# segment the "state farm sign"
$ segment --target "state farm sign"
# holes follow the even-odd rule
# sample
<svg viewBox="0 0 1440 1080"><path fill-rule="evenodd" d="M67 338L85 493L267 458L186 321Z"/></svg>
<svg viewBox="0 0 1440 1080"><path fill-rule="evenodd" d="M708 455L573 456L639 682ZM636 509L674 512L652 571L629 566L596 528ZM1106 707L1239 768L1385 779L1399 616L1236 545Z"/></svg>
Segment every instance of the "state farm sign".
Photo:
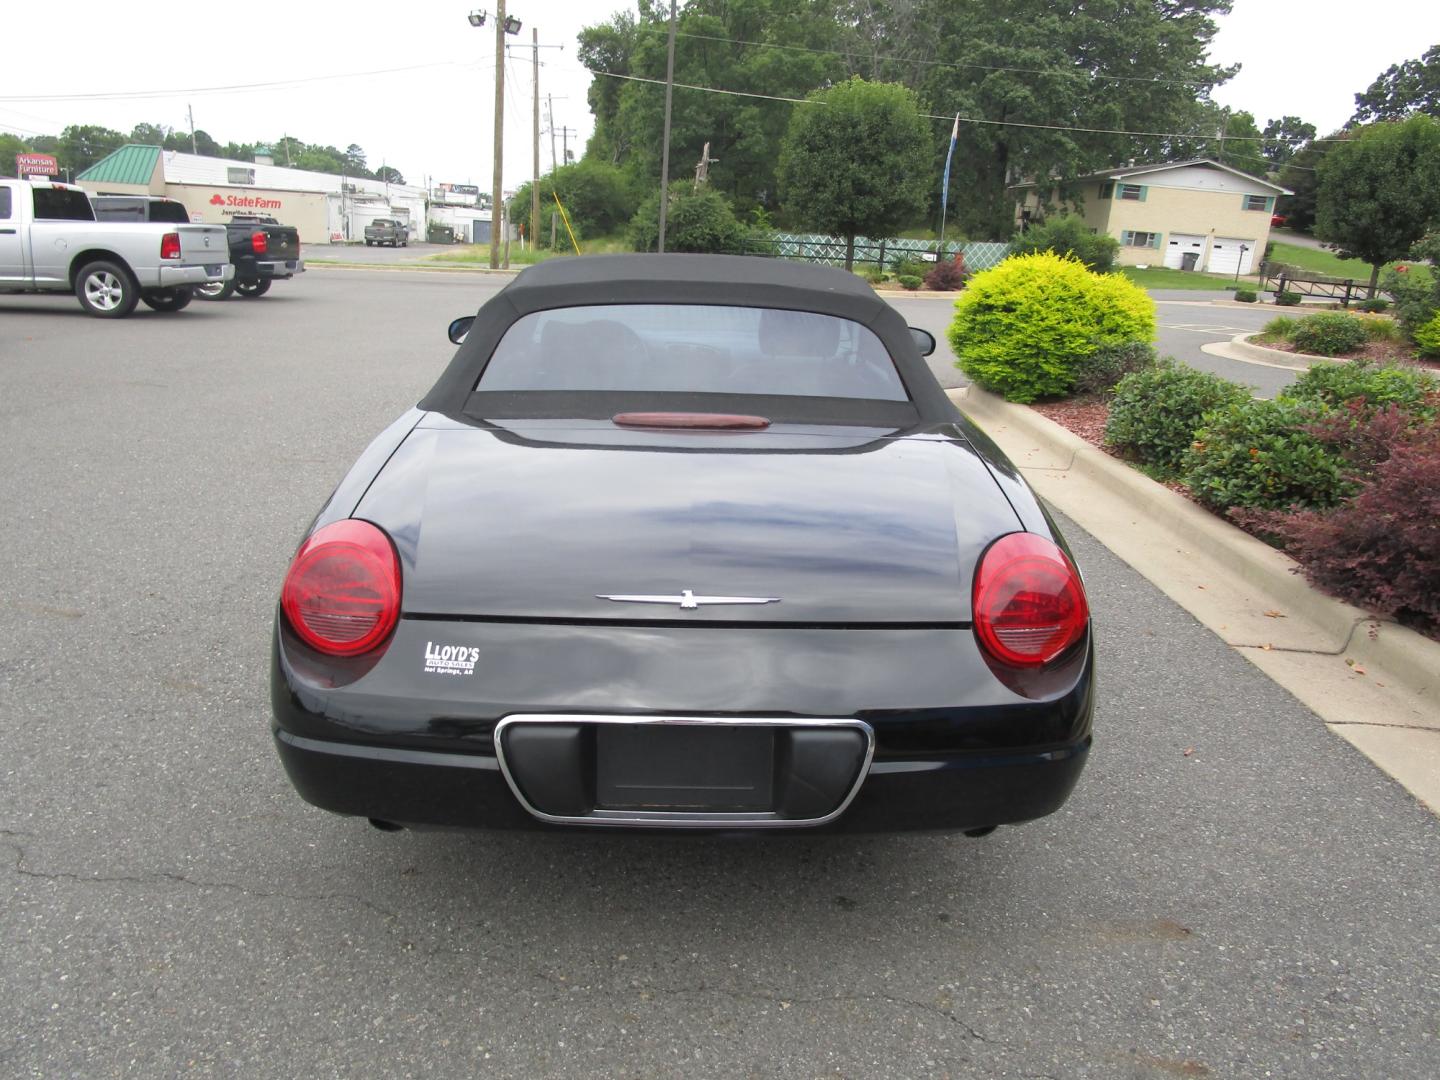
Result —
<svg viewBox="0 0 1440 1080"><path fill-rule="evenodd" d="M28 175L47 176L57 176L60 172L57 159L53 155L29 153L18 153L16 157L17 175L23 177Z"/></svg>
<svg viewBox="0 0 1440 1080"><path fill-rule="evenodd" d="M209 201L211 205L226 208L232 212L236 210L278 210L282 208L282 200L257 196L237 195L233 194L223 195L216 193Z"/></svg>

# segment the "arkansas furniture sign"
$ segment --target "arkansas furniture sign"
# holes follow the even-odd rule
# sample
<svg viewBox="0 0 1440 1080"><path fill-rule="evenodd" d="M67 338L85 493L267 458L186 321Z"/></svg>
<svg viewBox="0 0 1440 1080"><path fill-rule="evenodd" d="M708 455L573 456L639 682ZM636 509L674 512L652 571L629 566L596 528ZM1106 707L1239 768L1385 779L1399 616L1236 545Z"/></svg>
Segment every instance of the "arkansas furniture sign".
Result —
<svg viewBox="0 0 1440 1080"><path fill-rule="evenodd" d="M17 176L22 178L28 175L43 176L58 176L60 171L57 160L53 155L30 153L17 153L16 158Z"/></svg>

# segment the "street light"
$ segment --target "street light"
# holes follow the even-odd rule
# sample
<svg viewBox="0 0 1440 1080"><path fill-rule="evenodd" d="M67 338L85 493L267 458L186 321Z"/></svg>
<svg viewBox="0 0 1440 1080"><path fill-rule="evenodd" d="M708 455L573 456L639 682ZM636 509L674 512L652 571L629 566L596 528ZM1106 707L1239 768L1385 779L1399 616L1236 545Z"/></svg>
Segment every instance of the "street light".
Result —
<svg viewBox="0 0 1440 1080"><path fill-rule="evenodd" d="M504 27L505 33L512 35L518 35L521 29L522 25L520 20L512 16L507 16L504 21Z"/></svg>
<svg viewBox="0 0 1440 1080"><path fill-rule="evenodd" d="M477 28L484 26L487 18L487 12L476 10L469 13L467 17L470 25Z"/></svg>
<svg viewBox="0 0 1440 1080"><path fill-rule="evenodd" d="M502 160L504 73L504 34L517 35L521 28L520 20L506 14L504 0L496 0L496 73L494 119L494 150L489 263L491 270L499 267L499 227L503 221ZM472 27L479 28L486 23L487 13L476 9L466 17Z"/></svg>

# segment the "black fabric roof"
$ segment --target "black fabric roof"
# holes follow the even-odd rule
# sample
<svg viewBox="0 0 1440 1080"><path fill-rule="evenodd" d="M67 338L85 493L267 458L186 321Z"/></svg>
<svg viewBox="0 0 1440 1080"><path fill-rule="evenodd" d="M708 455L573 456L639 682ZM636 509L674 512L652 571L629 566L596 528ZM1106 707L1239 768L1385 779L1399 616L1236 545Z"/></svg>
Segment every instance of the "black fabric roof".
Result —
<svg viewBox="0 0 1440 1080"><path fill-rule="evenodd" d="M903 319L861 279L845 270L758 257L678 254L638 254L551 259L528 268L480 308L472 329L443 374L418 406L457 419L495 413L469 408L472 396L485 401L487 410L495 408L496 394L473 394L482 371L503 334L520 318L537 311L567 307L612 304L696 304L785 309L822 313L853 320L875 332L893 359L916 406L916 421L954 421L958 415L918 351Z"/></svg>

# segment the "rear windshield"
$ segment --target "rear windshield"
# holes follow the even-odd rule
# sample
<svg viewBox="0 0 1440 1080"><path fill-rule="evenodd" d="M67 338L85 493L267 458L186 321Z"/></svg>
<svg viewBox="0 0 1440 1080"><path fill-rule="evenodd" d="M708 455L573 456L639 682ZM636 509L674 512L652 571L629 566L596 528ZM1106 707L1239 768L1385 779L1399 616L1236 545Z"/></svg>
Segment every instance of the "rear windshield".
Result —
<svg viewBox="0 0 1440 1080"><path fill-rule="evenodd" d="M521 318L504 335L479 378L477 391L641 391L768 395L909 401L904 384L880 340L868 328L844 318L789 310L697 305L619 305L576 307L536 312Z"/></svg>
<svg viewBox="0 0 1440 1080"><path fill-rule="evenodd" d="M183 204L171 201L151 202L149 210L150 221L164 223L189 223L189 213Z"/></svg>
<svg viewBox="0 0 1440 1080"><path fill-rule="evenodd" d="M38 220L62 220L91 221L95 219L89 200L84 191L36 186L33 190L34 217Z"/></svg>

